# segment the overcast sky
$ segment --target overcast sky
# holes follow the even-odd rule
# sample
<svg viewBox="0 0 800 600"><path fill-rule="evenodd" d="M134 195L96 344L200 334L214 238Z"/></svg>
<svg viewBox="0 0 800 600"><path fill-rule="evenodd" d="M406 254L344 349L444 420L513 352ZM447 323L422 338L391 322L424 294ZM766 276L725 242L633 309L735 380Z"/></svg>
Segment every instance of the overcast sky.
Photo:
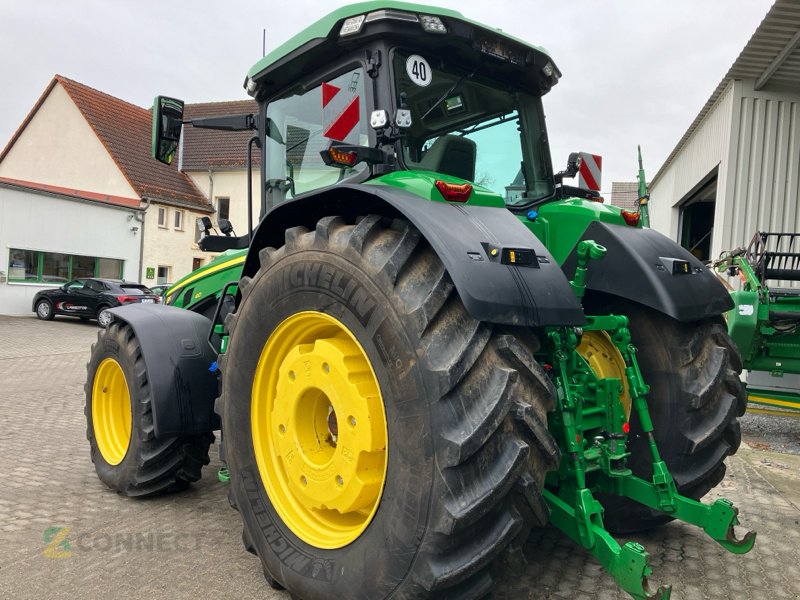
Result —
<svg viewBox="0 0 800 600"><path fill-rule="evenodd" d="M548 49L563 74L561 82L544 98L554 165L560 171L570 151L583 150L603 155L603 191L610 195L611 181L634 181L636 174L636 144L642 144L648 178L652 177L732 64L772 4L772 0L573 0L569 1L439 0L437 4L461 11L466 16ZM241 84L248 69L262 54L262 27L267 29L267 52L324 14L348 2L309 0L245 0L168 2L151 0L1 0L0 15L0 146L4 146L56 72L140 106L149 106L156 94L172 95L190 102L247 99Z"/></svg>

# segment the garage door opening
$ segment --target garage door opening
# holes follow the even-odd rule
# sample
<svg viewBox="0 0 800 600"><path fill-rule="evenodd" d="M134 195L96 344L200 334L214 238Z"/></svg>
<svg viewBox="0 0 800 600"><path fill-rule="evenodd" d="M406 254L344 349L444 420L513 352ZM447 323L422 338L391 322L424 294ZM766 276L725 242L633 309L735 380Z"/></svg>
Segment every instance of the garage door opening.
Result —
<svg viewBox="0 0 800 600"><path fill-rule="evenodd" d="M714 226L714 219L718 177L716 170L701 181L680 206L680 244L700 260L705 261L711 260L710 252Z"/></svg>

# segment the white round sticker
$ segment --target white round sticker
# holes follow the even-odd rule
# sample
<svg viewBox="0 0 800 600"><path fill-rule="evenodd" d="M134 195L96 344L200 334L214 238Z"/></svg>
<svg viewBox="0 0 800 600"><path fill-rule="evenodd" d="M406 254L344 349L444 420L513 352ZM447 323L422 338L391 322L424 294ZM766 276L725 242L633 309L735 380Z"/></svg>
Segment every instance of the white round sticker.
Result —
<svg viewBox="0 0 800 600"><path fill-rule="evenodd" d="M416 55L412 55L408 57L406 64L406 69L408 76L414 84L423 87L428 86L431 82L432 78L432 74L430 66L426 60L422 56Z"/></svg>

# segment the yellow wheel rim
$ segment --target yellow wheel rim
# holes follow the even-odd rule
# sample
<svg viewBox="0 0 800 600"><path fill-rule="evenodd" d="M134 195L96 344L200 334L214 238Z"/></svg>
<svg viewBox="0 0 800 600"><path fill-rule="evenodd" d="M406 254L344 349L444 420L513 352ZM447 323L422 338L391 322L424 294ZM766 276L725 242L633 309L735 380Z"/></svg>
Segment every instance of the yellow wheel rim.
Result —
<svg viewBox="0 0 800 600"><path fill-rule="evenodd" d="M114 358L105 358L96 369L92 392L92 423L97 446L104 460L111 465L117 465L122 462L128 450L132 431L132 408L127 380L119 363Z"/></svg>
<svg viewBox="0 0 800 600"><path fill-rule="evenodd" d="M606 332L588 331L582 337L578 351L589 364L591 368L598 378L617 378L621 380L623 388L620 398L626 419L630 418L632 404L627 379L625 373L625 362L619 350L614 344Z"/></svg>
<svg viewBox="0 0 800 600"><path fill-rule="evenodd" d="M261 353L255 372L251 405L251 422L254 451L263 484L277 513L294 534L310 545L324 549L340 548L356 540L368 526L378 509L386 475L388 436L383 402L376 376L364 349L344 324L325 313L308 311L295 314L283 321L270 336Z"/></svg>

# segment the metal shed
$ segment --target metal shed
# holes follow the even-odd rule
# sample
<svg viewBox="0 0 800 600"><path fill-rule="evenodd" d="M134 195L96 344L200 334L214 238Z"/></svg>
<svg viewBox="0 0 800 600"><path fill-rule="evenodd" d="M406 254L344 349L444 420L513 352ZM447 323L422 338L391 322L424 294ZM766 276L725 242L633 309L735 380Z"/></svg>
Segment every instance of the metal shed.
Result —
<svg viewBox="0 0 800 600"><path fill-rule="evenodd" d="M746 245L756 230L781 231L800 231L798 196L800 189L800 3L796 0L777 0L740 54L650 183L652 226L678 241L702 259L714 259L724 250Z"/></svg>

